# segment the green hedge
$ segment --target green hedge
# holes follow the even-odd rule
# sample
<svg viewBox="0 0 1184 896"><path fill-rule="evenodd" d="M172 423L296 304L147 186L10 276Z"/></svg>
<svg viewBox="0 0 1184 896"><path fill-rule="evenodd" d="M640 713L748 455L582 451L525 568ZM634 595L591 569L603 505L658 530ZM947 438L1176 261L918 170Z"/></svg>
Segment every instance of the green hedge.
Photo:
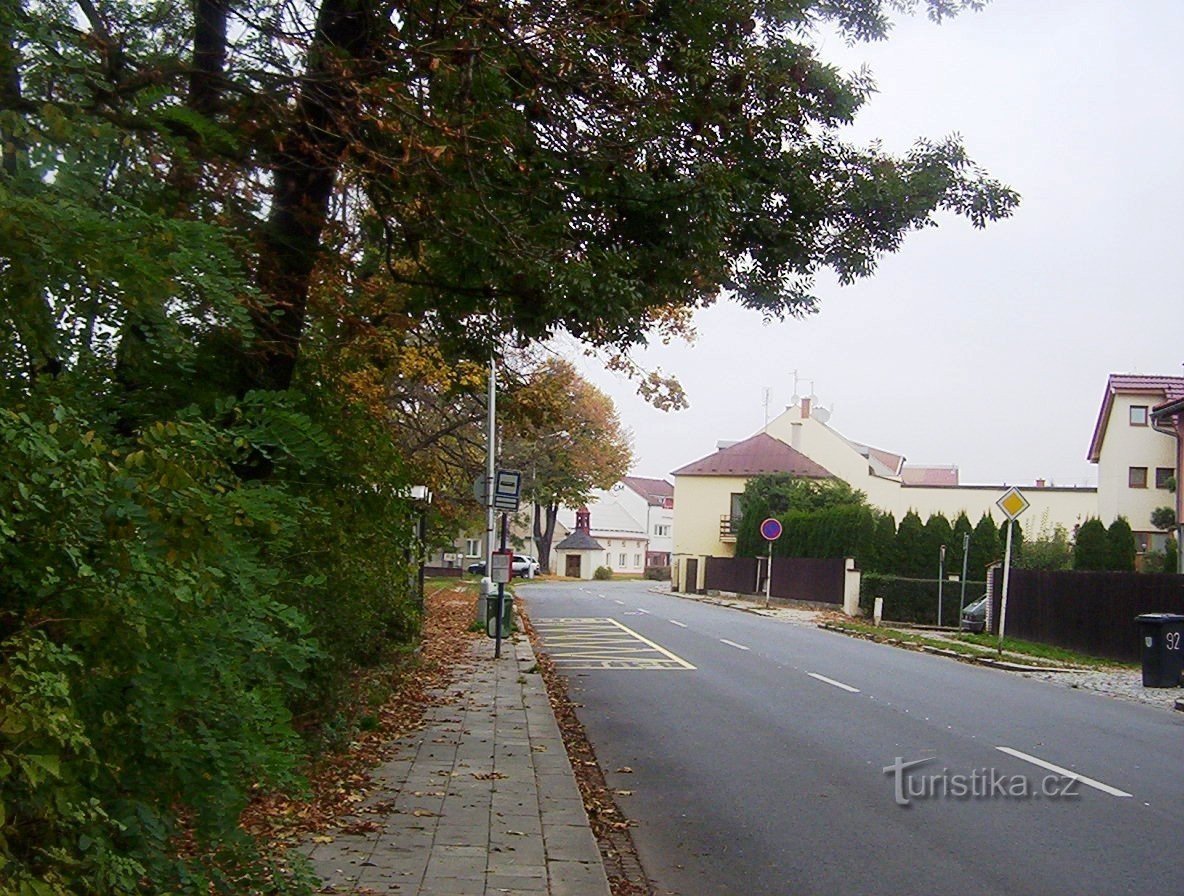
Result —
<svg viewBox="0 0 1184 896"><path fill-rule="evenodd" d="M883 598L883 618L892 621L932 625L937 623L939 581L935 580L915 579L876 574L864 574L861 581L860 608L869 619L873 613L875 597ZM946 581L942 590L942 625L957 626L962 582ZM985 593L987 583L967 580L965 604L973 603Z"/></svg>

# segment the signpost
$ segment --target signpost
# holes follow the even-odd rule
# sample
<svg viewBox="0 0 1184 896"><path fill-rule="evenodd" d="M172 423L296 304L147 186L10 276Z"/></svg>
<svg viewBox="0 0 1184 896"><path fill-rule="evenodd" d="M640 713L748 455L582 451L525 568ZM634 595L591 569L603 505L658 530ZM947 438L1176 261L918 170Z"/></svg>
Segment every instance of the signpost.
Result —
<svg viewBox="0 0 1184 896"><path fill-rule="evenodd" d="M998 652L1001 656L1005 632L1005 628L1012 543L1012 534L1014 521L1030 507L1030 503L1017 488L1012 487L995 503L1008 518L1003 576L998 647Z"/></svg>
<svg viewBox="0 0 1184 896"><path fill-rule="evenodd" d="M497 470L492 482L491 509L502 511L500 549L491 552L488 573L491 581L497 585L496 617L491 634L495 639L495 658L500 658L503 635L503 621L505 609L505 587L511 576L512 552L508 547L508 513L518 512L522 477L519 471Z"/></svg>
<svg viewBox="0 0 1184 896"><path fill-rule="evenodd" d="M765 586L766 603L764 607L768 608L770 604L773 543L780 538L782 531L782 524L776 518L767 518L760 524L760 534L768 543L768 563Z"/></svg>

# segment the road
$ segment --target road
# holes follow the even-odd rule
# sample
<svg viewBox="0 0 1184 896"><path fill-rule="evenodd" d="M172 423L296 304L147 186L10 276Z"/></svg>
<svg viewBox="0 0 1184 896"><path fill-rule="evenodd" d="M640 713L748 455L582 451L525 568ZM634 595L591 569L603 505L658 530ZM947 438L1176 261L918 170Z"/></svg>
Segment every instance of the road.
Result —
<svg viewBox="0 0 1184 896"><path fill-rule="evenodd" d="M645 582L539 583L519 589L545 647L565 676L595 752L624 812L638 824L633 834L643 864L659 892L691 896L748 896L800 894L1149 894L1177 888L1184 817L1184 716L986 669L652 591Z"/></svg>

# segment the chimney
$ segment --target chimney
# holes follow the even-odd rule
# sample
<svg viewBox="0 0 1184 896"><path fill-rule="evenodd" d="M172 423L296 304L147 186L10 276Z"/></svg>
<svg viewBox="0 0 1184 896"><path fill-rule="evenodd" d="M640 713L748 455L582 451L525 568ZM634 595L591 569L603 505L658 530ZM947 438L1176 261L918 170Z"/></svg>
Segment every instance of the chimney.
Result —
<svg viewBox="0 0 1184 896"><path fill-rule="evenodd" d="M1035 483L1035 487L1041 489L1046 487L1046 479L1037 479Z"/></svg>
<svg viewBox="0 0 1184 896"><path fill-rule="evenodd" d="M801 438L802 424L799 422L793 422L791 425L791 447L795 450L801 451Z"/></svg>
<svg viewBox="0 0 1184 896"><path fill-rule="evenodd" d="M810 417L811 405L811 398L803 398L801 401L801 418L806 419Z"/></svg>

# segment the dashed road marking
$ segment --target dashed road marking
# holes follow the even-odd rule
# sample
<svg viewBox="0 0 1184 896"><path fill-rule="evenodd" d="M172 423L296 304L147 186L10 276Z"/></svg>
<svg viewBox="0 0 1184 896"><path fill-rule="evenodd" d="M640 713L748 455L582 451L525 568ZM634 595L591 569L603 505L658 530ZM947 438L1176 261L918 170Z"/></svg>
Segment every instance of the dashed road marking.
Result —
<svg viewBox="0 0 1184 896"><path fill-rule="evenodd" d="M721 643L725 644L732 647L745 651L751 650L750 648L727 639L720 639Z"/></svg>
<svg viewBox="0 0 1184 896"><path fill-rule="evenodd" d="M1092 788L1116 797L1131 797L1131 794L1098 781L1012 748L1004 746L997 746L996 749L1014 757L1028 762L1065 777L1073 779Z"/></svg>
<svg viewBox="0 0 1184 896"><path fill-rule="evenodd" d="M807 675L815 679L851 693L860 693L859 689L819 674L811 672Z"/></svg>

